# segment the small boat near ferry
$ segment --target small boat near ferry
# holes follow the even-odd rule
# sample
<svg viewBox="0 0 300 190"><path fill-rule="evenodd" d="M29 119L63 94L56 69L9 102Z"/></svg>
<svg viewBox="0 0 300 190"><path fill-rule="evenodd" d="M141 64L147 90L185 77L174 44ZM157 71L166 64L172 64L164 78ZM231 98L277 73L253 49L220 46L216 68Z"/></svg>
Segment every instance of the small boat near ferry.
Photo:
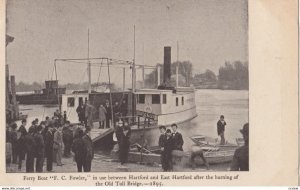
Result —
<svg viewBox="0 0 300 190"><path fill-rule="evenodd" d="M128 161L131 162L138 163L153 164L151 165L157 164L161 164L161 152L160 147L156 146L145 148L141 147L139 144L135 144L131 146L128 156ZM221 147L200 146L196 145L198 146L193 146L195 150L196 149L201 149L207 162L210 164L219 164L228 163L232 161L234 154L235 151L238 146L233 146L225 148L225 149ZM184 154L181 162L185 165L189 165L191 164L190 160L192 151L182 153ZM118 160L118 151L114 148L111 153L112 158ZM195 160L195 164L198 165L204 165L203 161L200 157L196 157Z"/></svg>
<svg viewBox="0 0 300 190"><path fill-rule="evenodd" d="M236 148L243 145L243 139L240 138L236 139L237 144L226 142L225 144L221 144L219 143L217 138L215 139L211 137L209 137L202 135L196 135L189 138L194 142L194 143L203 148L212 147L213 147L224 150L235 148Z"/></svg>

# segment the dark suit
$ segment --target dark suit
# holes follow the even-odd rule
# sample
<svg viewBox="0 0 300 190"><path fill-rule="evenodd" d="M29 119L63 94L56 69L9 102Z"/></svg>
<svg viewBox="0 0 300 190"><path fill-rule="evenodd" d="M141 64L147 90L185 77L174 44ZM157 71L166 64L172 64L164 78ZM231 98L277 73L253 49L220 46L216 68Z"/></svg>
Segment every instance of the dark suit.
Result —
<svg viewBox="0 0 300 190"><path fill-rule="evenodd" d="M164 149L162 153L163 157L161 158L163 159L162 162L162 166L164 171L171 171L173 169L172 158L172 151L174 150L174 146L175 142L173 137L168 137L170 138L165 137L164 142Z"/></svg>
<svg viewBox="0 0 300 190"><path fill-rule="evenodd" d="M130 144L130 139L131 131L129 130L125 136L124 132L123 131L120 135L121 140L120 142L119 153L119 157L121 164L122 164L126 163L128 159L128 155Z"/></svg>
<svg viewBox="0 0 300 190"><path fill-rule="evenodd" d="M82 124L85 122L85 110L84 106L78 106L76 110L76 111L78 115L79 122Z"/></svg>
<svg viewBox="0 0 300 190"><path fill-rule="evenodd" d="M27 155L26 160L26 172L34 172L34 158L36 154L36 145L33 133L29 134L27 134L25 138L25 143Z"/></svg>
<svg viewBox="0 0 300 190"><path fill-rule="evenodd" d="M74 152L75 156L75 160L77 164L77 166L78 172L82 172L82 167L83 169L85 158L84 160L86 153L85 144L82 138L78 137L74 140L74 141L72 145L72 152Z"/></svg>
<svg viewBox="0 0 300 190"><path fill-rule="evenodd" d="M249 171L249 148L248 143L243 146L235 150L234 156L231 165L231 171Z"/></svg>
<svg viewBox="0 0 300 190"><path fill-rule="evenodd" d="M219 137L220 135L221 139L221 144L225 144L225 140L224 136L226 121L225 123L225 120L223 124L221 121L220 119L217 123L217 132Z"/></svg>
<svg viewBox="0 0 300 190"><path fill-rule="evenodd" d="M45 155L47 159L47 171L52 171L53 167L52 168L53 160L53 146L54 140L53 133L48 130L46 133L45 140Z"/></svg>
<svg viewBox="0 0 300 190"><path fill-rule="evenodd" d="M44 139L41 133L36 133L34 136L36 144L36 172L43 172L44 155L45 153L45 146Z"/></svg>
<svg viewBox="0 0 300 190"><path fill-rule="evenodd" d="M159 140L158 144L160 148L164 148L165 146L166 140L166 136L165 134L161 134L159 138ZM165 158L164 150L162 150L161 153L161 161L162 169L165 171L167 171L166 159Z"/></svg>
<svg viewBox="0 0 300 190"><path fill-rule="evenodd" d="M179 150L183 151L183 148L182 147L184 142L183 139L182 135L178 132L174 133L173 133L172 137L173 135L174 146L174 150Z"/></svg>
<svg viewBox="0 0 300 190"><path fill-rule="evenodd" d="M84 172L90 172L91 170L91 163L94 156L94 150L93 143L89 135L85 134L82 138L83 139L85 152L83 165L84 169Z"/></svg>
<svg viewBox="0 0 300 190"><path fill-rule="evenodd" d="M18 131L14 130L11 132L11 136L12 150L12 155L13 161L11 161L15 164L17 163L18 151L17 136L17 132Z"/></svg>
<svg viewBox="0 0 300 190"><path fill-rule="evenodd" d="M66 157L68 157L72 154L70 153L73 140L73 131L67 127L64 127L63 130L63 135L64 151L64 156Z"/></svg>
<svg viewBox="0 0 300 190"><path fill-rule="evenodd" d="M21 125L18 130L19 133L21 133L20 137L17 141L17 146L16 150L17 148L19 162L18 165L18 169L21 169L22 165L22 160L26 159L25 158L26 151L25 142L25 137L27 134L26 128L22 125Z"/></svg>
<svg viewBox="0 0 300 190"><path fill-rule="evenodd" d="M105 104L106 114L106 128L109 128L110 127L111 113L111 107L106 105Z"/></svg>

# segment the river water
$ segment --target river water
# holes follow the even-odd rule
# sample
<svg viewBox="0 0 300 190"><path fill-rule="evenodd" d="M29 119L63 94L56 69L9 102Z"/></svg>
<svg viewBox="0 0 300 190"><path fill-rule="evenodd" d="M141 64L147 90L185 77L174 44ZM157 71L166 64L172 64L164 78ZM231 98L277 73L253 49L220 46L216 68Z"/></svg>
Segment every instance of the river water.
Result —
<svg viewBox="0 0 300 190"><path fill-rule="evenodd" d="M189 122L180 125L178 131L183 134L184 142L184 149L188 150L193 143L189 138L190 136L197 135L205 135L210 137L217 138L217 127L216 125L220 115L224 115L227 123L225 131L225 137L228 142L235 142L235 138L242 137L239 131L246 122L248 122L249 104L248 91L224 90L196 90L196 101L198 117L195 118ZM39 118L39 121L47 116L52 116L56 109L59 109L55 106L31 105L20 105L20 111L25 114L28 114L28 126L34 118Z"/></svg>

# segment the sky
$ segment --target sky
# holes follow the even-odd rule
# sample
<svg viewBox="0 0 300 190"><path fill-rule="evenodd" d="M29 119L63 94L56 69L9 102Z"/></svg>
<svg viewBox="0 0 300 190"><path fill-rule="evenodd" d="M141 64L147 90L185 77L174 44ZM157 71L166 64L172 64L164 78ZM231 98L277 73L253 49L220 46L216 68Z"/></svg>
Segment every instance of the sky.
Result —
<svg viewBox="0 0 300 190"><path fill-rule="evenodd" d="M6 47L6 63L9 64L10 74L16 75L16 81L31 83L35 81L40 82L54 77L53 71L54 59L67 58L86 58L88 53L88 29L90 34L90 40L89 53L90 57L104 57L132 61L134 53L134 24L135 26L135 59L137 64L155 65L163 62L163 46L172 46L172 62L177 60L182 61L189 61L193 63L194 74L209 69L217 73L220 66L227 61L248 61L248 31L247 0L241 0L152 0L30 0L8 0L7 5L7 33L16 39ZM57 76L61 83L74 82L82 82L87 80L85 64L63 63L57 63ZM92 67L92 82L108 82L107 68L102 68L101 73L98 67ZM122 70L118 68L111 68L111 81L119 84L122 80ZM126 70L126 85L131 81L130 71ZM141 71L138 69L137 80L141 79ZM177 41L179 46L177 56ZM152 70L146 70L146 74Z"/></svg>

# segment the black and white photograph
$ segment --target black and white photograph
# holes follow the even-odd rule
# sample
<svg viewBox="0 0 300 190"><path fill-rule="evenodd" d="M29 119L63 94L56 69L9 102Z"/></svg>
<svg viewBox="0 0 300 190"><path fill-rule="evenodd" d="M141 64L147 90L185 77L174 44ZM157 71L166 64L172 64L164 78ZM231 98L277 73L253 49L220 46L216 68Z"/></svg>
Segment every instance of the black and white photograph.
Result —
<svg viewBox="0 0 300 190"><path fill-rule="evenodd" d="M6 127L5 146L6 173L137 172L211 172L250 171L249 146L249 138L255 138L249 135L249 72L248 35L248 0L189 0L185 1L171 0L6 0L5 88Z"/></svg>

